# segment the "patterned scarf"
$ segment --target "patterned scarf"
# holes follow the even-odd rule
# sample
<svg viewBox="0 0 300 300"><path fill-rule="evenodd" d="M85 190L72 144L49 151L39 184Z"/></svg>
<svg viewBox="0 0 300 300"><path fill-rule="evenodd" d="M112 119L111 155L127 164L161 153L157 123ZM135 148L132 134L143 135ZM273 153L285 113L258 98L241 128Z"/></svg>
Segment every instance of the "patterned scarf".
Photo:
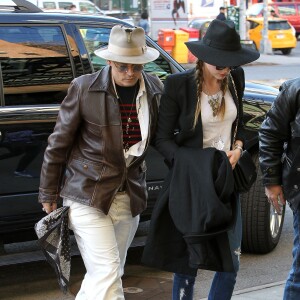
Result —
<svg viewBox="0 0 300 300"><path fill-rule="evenodd" d="M70 274L71 262L71 258L70 249L71 251L68 223L68 213L69 207L65 206L57 209L49 214L43 218L37 223L35 225L35 231L38 237L38 241L41 248L46 258L49 263L54 269L57 275L60 288L65 294L67 291L69 282Z"/></svg>

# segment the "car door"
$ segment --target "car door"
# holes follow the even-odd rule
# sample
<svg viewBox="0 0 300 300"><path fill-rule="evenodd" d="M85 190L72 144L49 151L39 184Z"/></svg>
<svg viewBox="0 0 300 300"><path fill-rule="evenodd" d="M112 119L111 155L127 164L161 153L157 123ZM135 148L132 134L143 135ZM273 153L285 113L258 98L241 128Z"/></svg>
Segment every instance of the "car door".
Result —
<svg viewBox="0 0 300 300"><path fill-rule="evenodd" d="M70 82L75 76L80 75L80 71L74 71L75 67L78 62L78 51L75 44L71 50L67 43L63 28L57 25L6 25L0 26L0 83L1 87L0 102L0 170L1 174L0 187L0 233L12 231L16 232L21 228L31 227L36 220L37 215L41 215L41 207L37 200L37 194L39 186L39 176L48 136L53 130L60 104L66 94Z"/></svg>
<svg viewBox="0 0 300 300"><path fill-rule="evenodd" d="M249 39L253 41L255 45L258 50L260 49L260 44L262 37L262 23L260 23L252 19L248 19L247 21L249 22L249 29L248 33L249 35Z"/></svg>

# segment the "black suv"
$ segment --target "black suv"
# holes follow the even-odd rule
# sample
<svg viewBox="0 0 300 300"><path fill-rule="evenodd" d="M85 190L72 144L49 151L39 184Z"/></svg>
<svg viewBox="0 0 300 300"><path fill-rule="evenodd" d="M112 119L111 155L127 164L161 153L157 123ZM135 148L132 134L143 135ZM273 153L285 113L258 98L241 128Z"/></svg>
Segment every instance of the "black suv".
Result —
<svg viewBox="0 0 300 300"><path fill-rule="evenodd" d="M125 24L120 20L103 16L74 14L46 13L32 7L21 6L23 0L17 0L20 5L7 12L0 7L0 173L0 242L9 243L36 238L33 229L35 223L44 216L37 199L39 183L39 175L48 136L53 130L60 104L66 94L69 85L73 78L102 69L106 62L94 54L95 49L106 47L111 28L117 24ZM284 217L276 214L266 200L259 175L257 181L249 193L241 195L243 216L243 247L247 252L268 253L278 244ZM244 119L247 130L247 146L257 164L258 147L257 131L265 115L276 95L278 90L269 87L247 83L244 101ZM151 148L147 155L147 180L149 196L147 209L142 215L142 220L150 219L152 210L167 170L162 158L155 149ZM153 41L147 37L148 45L159 50L160 55L157 60L145 65L145 70L158 75L162 81L171 73L181 72L185 69L175 61Z"/></svg>

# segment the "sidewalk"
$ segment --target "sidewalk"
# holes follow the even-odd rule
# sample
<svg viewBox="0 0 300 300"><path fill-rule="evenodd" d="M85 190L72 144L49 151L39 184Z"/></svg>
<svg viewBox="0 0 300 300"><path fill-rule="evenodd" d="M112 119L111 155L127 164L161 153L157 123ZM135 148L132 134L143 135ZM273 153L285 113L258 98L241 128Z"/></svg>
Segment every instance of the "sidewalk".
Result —
<svg viewBox="0 0 300 300"><path fill-rule="evenodd" d="M288 55L274 54L261 54L258 60L255 61L247 65L247 66L252 65L262 64L267 65L271 65L290 64L299 64L299 57L292 56Z"/></svg>
<svg viewBox="0 0 300 300"><path fill-rule="evenodd" d="M244 300L248 299L259 300L279 300L283 299L283 293L284 289L285 281L280 281L282 282L278 282L270 284L259 286L254 287L243 290L241 290L234 292L234 296L231 298L234 300Z"/></svg>
<svg viewBox="0 0 300 300"><path fill-rule="evenodd" d="M140 299L147 300L154 299L155 296L160 299L167 300L171 299L172 279L167 276L164 278L151 278L147 277L138 279L130 276L124 279L124 283L127 287L124 288L126 300L135 300ZM285 281L280 281L282 282L277 282L253 287L241 290L237 290L233 292L232 300L283 300L283 294ZM200 298L200 300L207 300L207 298Z"/></svg>
<svg viewBox="0 0 300 300"><path fill-rule="evenodd" d="M0 278L0 299L7 300L38 300L42 299L49 300L74 300L77 293L80 287L83 275L85 271L84 266L79 256L72 256L72 271L69 291L66 295L60 291L55 273L42 258L39 264L39 272L36 272L37 264L18 265L2 266L4 275ZM128 263L125 267L125 273L123 279L123 284L126 300L148 300L152 299L169 300L172 298L172 284L173 274L169 272L165 272L135 263L136 257L140 257L141 247L136 247L136 249L132 249L128 256ZM232 300L282 300L285 281L280 281L263 285L259 285L244 289L236 289L233 294ZM205 300L207 294L205 291L195 290L195 299ZM17 271L20 276L25 276L23 280L15 279L14 275ZM209 289L210 278L207 278L205 289ZM33 256L32 251L28 255ZM31 274L29 278L27 274Z"/></svg>
<svg viewBox="0 0 300 300"><path fill-rule="evenodd" d="M164 277L157 278L156 276L152 277L150 272L144 277L139 279L132 274L124 279L125 293L125 300L135 300L140 299L147 300L154 299L154 295L158 298L167 300L171 299L172 281L172 274L166 272ZM253 287L241 290L235 290L231 299L234 300L282 300L285 283L285 281L281 281L268 284ZM207 298L200 298L200 300L207 300ZM197 297L195 294L195 300Z"/></svg>

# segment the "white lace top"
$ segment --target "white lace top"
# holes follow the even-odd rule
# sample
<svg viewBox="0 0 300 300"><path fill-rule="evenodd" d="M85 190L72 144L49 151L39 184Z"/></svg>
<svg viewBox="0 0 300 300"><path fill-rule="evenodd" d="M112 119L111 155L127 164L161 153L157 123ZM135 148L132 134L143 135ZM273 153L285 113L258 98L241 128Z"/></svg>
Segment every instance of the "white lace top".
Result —
<svg viewBox="0 0 300 300"><path fill-rule="evenodd" d="M221 91L215 95L209 96L202 92L201 95L201 115L203 131L203 148L214 147L218 149L226 152L230 150L231 136L232 125L237 115L237 111L236 106L229 90L227 90L225 94L225 112L223 120L220 116L213 116L213 112L212 108L209 103L209 98L217 98L219 95L219 105L221 102L221 98L222 94Z"/></svg>

